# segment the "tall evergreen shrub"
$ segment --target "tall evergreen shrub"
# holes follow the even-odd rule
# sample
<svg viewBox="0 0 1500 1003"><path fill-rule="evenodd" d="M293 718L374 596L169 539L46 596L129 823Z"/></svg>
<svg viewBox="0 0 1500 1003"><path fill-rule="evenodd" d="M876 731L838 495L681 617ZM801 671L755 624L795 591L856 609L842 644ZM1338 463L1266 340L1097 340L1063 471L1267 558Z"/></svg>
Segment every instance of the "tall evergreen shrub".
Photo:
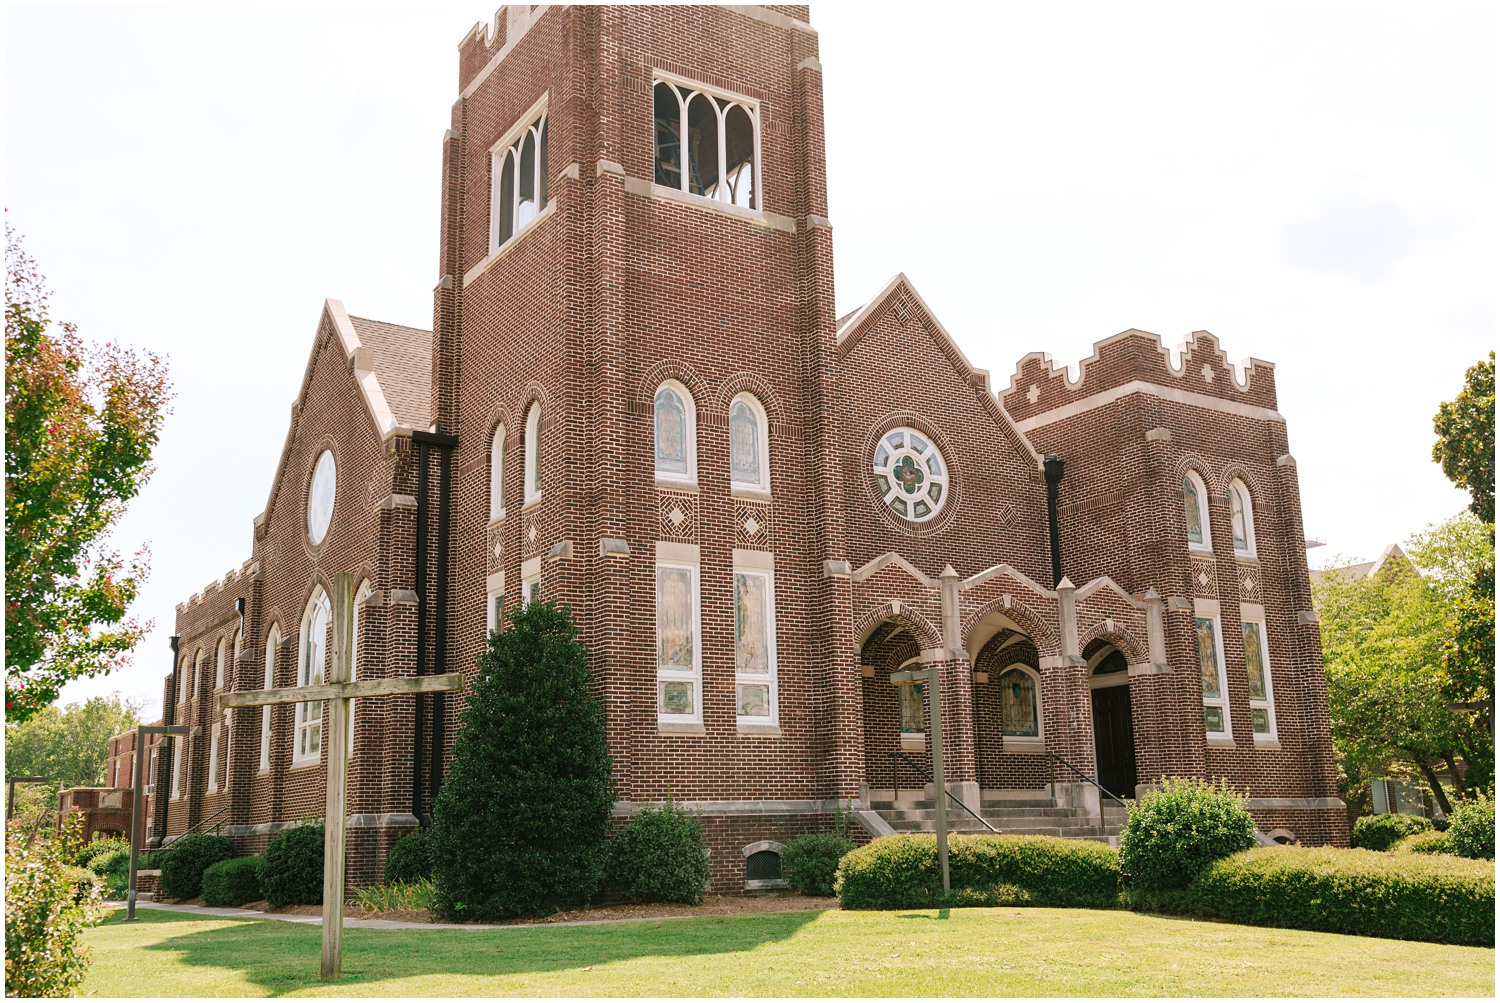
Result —
<svg viewBox="0 0 1500 1003"><path fill-rule="evenodd" d="M1158 789L1147 793L1129 808L1119 848L1119 872L1125 884L1150 892L1184 887L1210 863L1255 846L1255 825L1242 796L1223 783L1215 784L1196 778L1163 778Z"/></svg>
<svg viewBox="0 0 1500 1003"><path fill-rule="evenodd" d="M600 888L607 861L606 836L615 795L600 705L590 692L587 656L568 608L537 600L515 613L503 631L493 632L454 747L449 776L436 801L430 838L436 888L434 911L444 919L483 920L550 913L560 905L586 901Z"/></svg>

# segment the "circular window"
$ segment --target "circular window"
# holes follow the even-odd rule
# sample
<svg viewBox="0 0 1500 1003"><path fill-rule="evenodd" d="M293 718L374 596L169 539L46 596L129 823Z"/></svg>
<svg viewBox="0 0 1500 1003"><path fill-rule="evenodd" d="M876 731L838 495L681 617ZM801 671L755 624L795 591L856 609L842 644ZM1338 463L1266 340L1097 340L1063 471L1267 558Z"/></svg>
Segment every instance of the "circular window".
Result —
<svg viewBox="0 0 1500 1003"><path fill-rule="evenodd" d="M307 509L308 540L315 546L321 544L329 528L334 507L336 488L336 468L332 452L326 450L318 457L309 493Z"/></svg>
<svg viewBox="0 0 1500 1003"><path fill-rule="evenodd" d="M898 515L909 521L919 523L927 521L936 516L946 502L948 491L948 470L939 451L926 435L908 427L901 427L886 433L877 444L873 460L873 472L877 489L884 503Z"/></svg>

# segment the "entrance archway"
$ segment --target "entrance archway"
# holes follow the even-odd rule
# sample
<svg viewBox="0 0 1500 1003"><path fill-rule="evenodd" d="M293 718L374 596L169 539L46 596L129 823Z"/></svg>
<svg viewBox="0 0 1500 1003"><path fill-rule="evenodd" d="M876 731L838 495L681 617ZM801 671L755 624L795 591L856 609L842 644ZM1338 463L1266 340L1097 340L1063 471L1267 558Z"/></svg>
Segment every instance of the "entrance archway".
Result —
<svg viewBox="0 0 1500 1003"><path fill-rule="evenodd" d="M921 800L925 780L908 765L891 753L902 752L922 770L931 773L930 755L927 744L927 720L925 700L902 706L902 688L890 683L890 675L915 662L924 646L910 624L890 618L879 620L861 642L861 655L865 780L871 800L883 801Z"/></svg>
<svg viewBox="0 0 1500 1003"><path fill-rule="evenodd" d="M1102 644L1087 657L1091 693L1092 713L1098 781L1109 792L1123 798L1134 798L1137 780L1130 689L1126 658L1120 650L1108 644Z"/></svg>

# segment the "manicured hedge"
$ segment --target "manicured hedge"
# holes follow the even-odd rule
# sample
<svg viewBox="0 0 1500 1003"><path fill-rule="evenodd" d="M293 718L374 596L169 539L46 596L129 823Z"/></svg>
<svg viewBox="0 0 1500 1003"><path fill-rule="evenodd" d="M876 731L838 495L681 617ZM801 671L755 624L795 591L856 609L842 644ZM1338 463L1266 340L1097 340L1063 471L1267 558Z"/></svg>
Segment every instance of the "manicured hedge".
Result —
<svg viewBox="0 0 1500 1003"><path fill-rule="evenodd" d="M855 847L851 840L833 833L807 833L795 837L786 844L780 855L784 877L801 894L811 896L829 896L834 894L834 883L839 863L843 856Z"/></svg>
<svg viewBox="0 0 1500 1003"><path fill-rule="evenodd" d="M1403 939L1492 946L1495 941L1494 865L1440 855L1428 856L1330 848L1264 847L1249 850L1211 864L1185 889L1155 893L1131 889L1132 907L1218 918L1239 923Z"/></svg>
<svg viewBox="0 0 1500 1003"><path fill-rule="evenodd" d="M1245 806L1244 797L1223 782L1216 784L1197 778L1164 777L1156 790L1149 791L1127 808L1127 820L1121 835L1119 853L1120 875L1125 884L1148 892L1185 887L1197 873L1214 861L1255 846L1255 823Z"/></svg>
<svg viewBox="0 0 1500 1003"><path fill-rule="evenodd" d="M610 845L612 875L625 897L636 902L672 902L695 904L702 902L711 878L701 823L695 814L667 800L662 806L643 808L615 838Z"/></svg>
<svg viewBox="0 0 1500 1003"><path fill-rule="evenodd" d="M1407 836L1432 829L1432 823L1426 817L1396 813L1360 817L1355 823L1351 833L1351 847L1383 852L1393 847L1398 841Z"/></svg>
<svg viewBox="0 0 1500 1003"><path fill-rule="evenodd" d="M262 898L261 882L264 860L261 856L228 859L215 864L205 871L202 882L202 896L205 904L211 906L239 906Z"/></svg>
<svg viewBox="0 0 1500 1003"><path fill-rule="evenodd" d="M269 903L276 907L295 904L322 904L325 830L321 824L304 824L278 832L272 839L264 854L260 889Z"/></svg>
<svg viewBox="0 0 1500 1003"><path fill-rule="evenodd" d="M943 897L937 864L935 835L926 834L885 836L843 856L834 886L844 909L896 909L948 905L1028 905L1072 907L1113 907L1119 900L1119 868L1117 851L1101 843L1045 836L953 835L949 837L950 895Z"/></svg>
<svg viewBox="0 0 1500 1003"><path fill-rule="evenodd" d="M1455 850L1447 832L1427 831L1412 834L1401 839L1391 848L1392 852L1426 854L1454 854Z"/></svg>
<svg viewBox="0 0 1500 1003"><path fill-rule="evenodd" d="M387 853L383 876L385 883L413 883L433 878L432 842L429 836L431 829L419 829L399 838Z"/></svg>
<svg viewBox="0 0 1500 1003"><path fill-rule="evenodd" d="M159 888L163 897L170 899L191 899L200 895L203 873L212 865L235 855L234 845L229 839L212 834L197 833L185 836L171 844L169 851L163 855L160 867Z"/></svg>
<svg viewBox="0 0 1500 1003"><path fill-rule="evenodd" d="M1495 859L1495 805L1489 797L1481 793L1474 800L1461 803L1454 809L1448 834L1454 852L1462 856L1477 859Z"/></svg>

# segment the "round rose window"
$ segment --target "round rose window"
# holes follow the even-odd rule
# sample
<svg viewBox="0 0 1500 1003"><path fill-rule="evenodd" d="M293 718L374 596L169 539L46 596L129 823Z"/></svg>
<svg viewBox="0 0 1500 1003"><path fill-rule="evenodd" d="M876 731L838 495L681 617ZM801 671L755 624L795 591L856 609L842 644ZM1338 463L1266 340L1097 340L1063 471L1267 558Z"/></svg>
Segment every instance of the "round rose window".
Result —
<svg viewBox="0 0 1500 1003"><path fill-rule="evenodd" d="M334 459L331 452L325 450L318 458L310 488L307 509L307 525L309 540L315 546L321 544L331 523L336 493L336 471Z"/></svg>
<svg viewBox="0 0 1500 1003"><path fill-rule="evenodd" d="M922 523L936 516L948 498L948 470L940 453L927 436L907 426L886 432L877 445L873 460L873 474L883 502L898 515L912 522Z"/></svg>

